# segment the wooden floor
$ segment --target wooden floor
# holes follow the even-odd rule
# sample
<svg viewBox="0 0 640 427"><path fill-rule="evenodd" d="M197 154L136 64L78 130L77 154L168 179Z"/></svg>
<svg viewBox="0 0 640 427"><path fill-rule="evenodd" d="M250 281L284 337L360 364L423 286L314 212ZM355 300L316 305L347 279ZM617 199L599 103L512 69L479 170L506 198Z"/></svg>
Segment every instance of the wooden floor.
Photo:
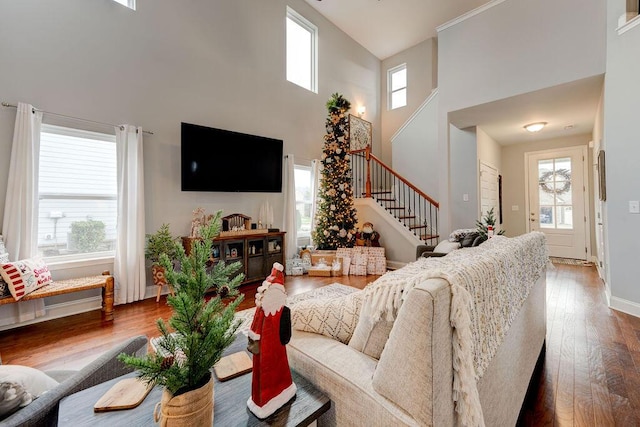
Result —
<svg viewBox="0 0 640 427"><path fill-rule="evenodd" d="M602 284L594 267L557 265L547 275L547 329L546 354L539 375L534 378L531 391L524 405L520 426L640 426L640 319L607 308ZM102 323L99 311L58 319L0 333L0 354L4 364L21 364L43 369L61 368L74 369L88 362L117 342L134 335L144 334L150 337L157 335L154 320L160 317L167 319L171 313L163 298L159 304L152 299L116 307L116 320L111 323ZM361 288L378 276L325 278L302 276L289 276L286 280L287 293L294 295L338 281L344 284ZM256 284L243 287L246 297L239 309L253 307Z"/></svg>

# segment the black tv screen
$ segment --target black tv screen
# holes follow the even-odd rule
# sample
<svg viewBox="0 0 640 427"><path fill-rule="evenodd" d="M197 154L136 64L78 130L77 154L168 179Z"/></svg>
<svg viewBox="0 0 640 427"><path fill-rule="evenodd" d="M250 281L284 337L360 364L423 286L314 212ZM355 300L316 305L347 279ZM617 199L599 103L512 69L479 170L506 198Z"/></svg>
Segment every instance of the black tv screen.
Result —
<svg viewBox="0 0 640 427"><path fill-rule="evenodd" d="M269 192L276 193L282 191L283 140L281 140L212 128L183 122L181 126L181 187L183 191L253 192Z"/></svg>

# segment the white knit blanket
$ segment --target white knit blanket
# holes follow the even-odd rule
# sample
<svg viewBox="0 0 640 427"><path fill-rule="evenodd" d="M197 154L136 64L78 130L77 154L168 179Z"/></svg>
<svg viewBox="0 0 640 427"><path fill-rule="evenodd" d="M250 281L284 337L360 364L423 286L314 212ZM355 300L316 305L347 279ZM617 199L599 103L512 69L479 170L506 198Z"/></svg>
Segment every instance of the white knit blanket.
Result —
<svg viewBox="0 0 640 427"><path fill-rule="evenodd" d="M430 278L442 278L450 282L452 295L450 322L453 328L453 339L454 401L461 425L470 426L483 426L484 422L477 389L477 380L481 378L489 363L502 343L509 328L529 294L531 288L545 271L548 261L544 233L535 232L512 238L497 236L477 247L456 250L443 257L422 258L398 270L388 273L366 287L361 316L369 316L373 321L385 317L388 321L395 318L404 298L414 286Z"/></svg>

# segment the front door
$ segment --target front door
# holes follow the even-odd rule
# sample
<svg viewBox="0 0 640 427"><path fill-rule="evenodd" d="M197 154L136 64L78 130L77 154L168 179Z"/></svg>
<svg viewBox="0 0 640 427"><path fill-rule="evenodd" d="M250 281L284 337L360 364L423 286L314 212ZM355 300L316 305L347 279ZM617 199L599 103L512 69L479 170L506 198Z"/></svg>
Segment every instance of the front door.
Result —
<svg viewBox="0 0 640 427"><path fill-rule="evenodd" d="M584 162L587 150L583 147L572 147L550 151L527 153L528 179L528 231L542 231L546 236L550 256L587 260L586 233Z"/></svg>

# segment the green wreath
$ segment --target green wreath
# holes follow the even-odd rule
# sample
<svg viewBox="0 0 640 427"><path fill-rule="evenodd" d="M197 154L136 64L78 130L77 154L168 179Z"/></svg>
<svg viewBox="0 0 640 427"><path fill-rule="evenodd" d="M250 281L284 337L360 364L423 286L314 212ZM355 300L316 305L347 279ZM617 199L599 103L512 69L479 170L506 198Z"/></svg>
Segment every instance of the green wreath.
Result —
<svg viewBox="0 0 640 427"><path fill-rule="evenodd" d="M540 188L546 193L559 195L565 193L570 190L571 186L571 171L567 169L559 169L555 171L549 171L545 172L540 175ZM558 175L564 178L564 182L560 186L554 187L553 182L556 181L551 178Z"/></svg>

